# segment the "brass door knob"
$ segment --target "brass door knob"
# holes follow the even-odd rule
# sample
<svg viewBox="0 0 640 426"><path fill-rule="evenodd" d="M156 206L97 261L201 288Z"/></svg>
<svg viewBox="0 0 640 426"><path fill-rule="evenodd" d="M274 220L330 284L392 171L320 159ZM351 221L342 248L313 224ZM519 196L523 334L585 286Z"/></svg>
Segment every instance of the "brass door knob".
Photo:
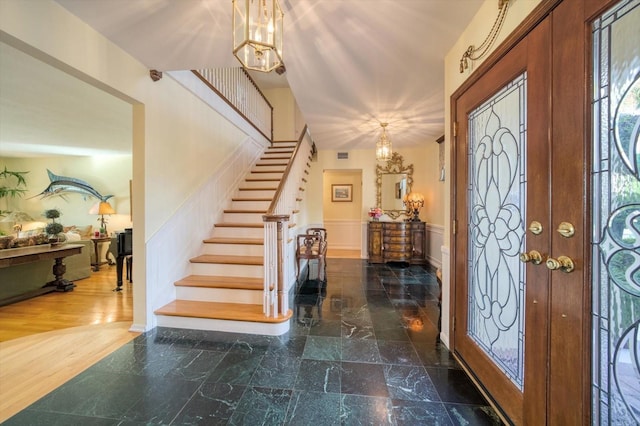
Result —
<svg viewBox="0 0 640 426"><path fill-rule="evenodd" d="M573 225L571 223L565 222L561 222L558 227L557 232L561 234L563 237L568 238L572 237L575 233L575 229Z"/></svg>
<svg viewBox="0 0 640 426"><path fill-rule="evenodd" d="M531 231L534 235L538 235L542 233L543 229L543 227L541 223L537 221L532 221L529 227L529 231Z"/></svg>
<svg viewBox="0 0 640 426"><path fill-rule="evenodd" d="M525 263L530 262L537 265L541 263L542 263L542 255L536 250L531 250L527 253L522 253L520 254L520 258L521 262Z"/></svg>
<svg viewBox="0 0 640 426"><path fill-rule="evenodd" d="M556 259L552 258L547 259L546 264L547 268L551 270L561 270L566 273L570 273L575 269L575 265L572 259L566 256L560 256Z"/></svg>

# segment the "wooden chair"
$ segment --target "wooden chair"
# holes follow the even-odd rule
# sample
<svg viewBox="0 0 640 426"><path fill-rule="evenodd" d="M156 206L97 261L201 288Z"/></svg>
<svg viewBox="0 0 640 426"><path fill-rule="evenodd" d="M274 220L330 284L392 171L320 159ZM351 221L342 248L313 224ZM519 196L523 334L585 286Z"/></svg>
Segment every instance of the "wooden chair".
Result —
<svg viewBox="0 0 640 426"><path fill-rule="evenodd" d="M318 280L324 280L326 275L326 259L327 243L324 237L326 236L326 232L314 231L309 233L310 230L315 228L310 228L306 234L299 234L296 238L296 279L299 283L300 267L300 259L314 260L314 259L318 260Z"/></svg>

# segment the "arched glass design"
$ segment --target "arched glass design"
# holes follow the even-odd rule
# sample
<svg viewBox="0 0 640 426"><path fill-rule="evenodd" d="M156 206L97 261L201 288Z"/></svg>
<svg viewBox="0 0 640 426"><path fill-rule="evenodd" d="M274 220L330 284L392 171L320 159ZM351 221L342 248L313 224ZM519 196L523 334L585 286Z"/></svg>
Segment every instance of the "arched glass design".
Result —
<svg viewBox="0 0 640 426"><path fill-rule="evenodd" d="M526 198L526 100L527 76L524 72L468 116L469 145L468 158L470 181L468 196L469 203L468 220L470 232L468 274L469 278L468 323L467 333L486 353L501 370L522 390L524 379L524 316L525 266L519 260L519 253L524 249L524 217Z"/></svg>
<svg viewBox="0 0 640 426"><path fill-rule="evenodd" d="M592 417L594 425L625 424L640 424L640 42L640 0L623 0L616 6L599 17L593 24L593 81L592 166L592 192L591 196L593 231L591 238L592 268L592 313L593 335L592 358L593 383L592 392Z"/></svg>

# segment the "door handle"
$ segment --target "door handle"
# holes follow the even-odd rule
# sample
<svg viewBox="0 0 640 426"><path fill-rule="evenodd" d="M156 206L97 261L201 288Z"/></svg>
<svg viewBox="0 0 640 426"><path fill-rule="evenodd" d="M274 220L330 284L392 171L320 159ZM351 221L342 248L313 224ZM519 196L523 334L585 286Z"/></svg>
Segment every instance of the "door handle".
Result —
<svg viewBox="0 0 640 426"><path fill-rule="evenodd" d="M575 269L575 265L572 259L566 256L560 256L556 259L552 258L547 259L546 264L547 268L551 270L561 270L566 273L570 273Z"/></svg>
<svg viewBox="0 0 640 426"><path fill-rule="evenodd" d="M527 253L522 253L520 254L520 258L521 262L526 263L530 262L536 265L541 264L543 260L541 253L536 250L531 250Z"/></svg>

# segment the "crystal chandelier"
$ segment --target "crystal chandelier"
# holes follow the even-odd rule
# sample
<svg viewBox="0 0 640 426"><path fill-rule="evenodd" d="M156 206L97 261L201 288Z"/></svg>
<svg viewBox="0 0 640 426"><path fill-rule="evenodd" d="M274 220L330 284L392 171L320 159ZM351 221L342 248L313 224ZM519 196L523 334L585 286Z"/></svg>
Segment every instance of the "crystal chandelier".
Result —
<svg viewBox="0 0 640 426"><path fill-rule="evenodd" d="M391 159L392 155L392 149L391 142L386 133L386 128L388 125L388 123L379 123L383 130L381 135L376 145L376 157L377 161L387 161Z"/></svg>
<svg viewBox="0 0 640 426"><path fill-rule="evenodd" d="M233 0L233 54L240 62L244 68L264 72L269 72L283 64L282 54L283 13L277 0Z"/></svg>

